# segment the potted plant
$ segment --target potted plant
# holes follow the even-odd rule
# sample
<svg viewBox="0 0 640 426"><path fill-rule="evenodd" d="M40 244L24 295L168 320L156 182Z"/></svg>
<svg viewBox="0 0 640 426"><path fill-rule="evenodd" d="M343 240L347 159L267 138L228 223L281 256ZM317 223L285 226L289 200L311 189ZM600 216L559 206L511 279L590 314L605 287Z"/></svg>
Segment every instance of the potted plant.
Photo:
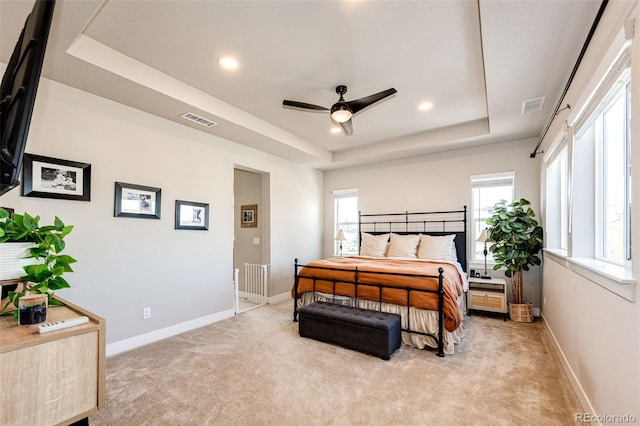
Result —
<svg viewBox="0 0 640 426"><path fill-rule="evenodd" d="M531 209L529 200L522 198L510 203L503 199L495 205L493 215L485 221L489 225L488 232L488 241L493 242L490 249L495 261L494 270L505 268L505 275L511 278L513 302L509 304L510 316L513 321L533 322L533 307L531 303L523 301L523 271L528 271L530 266L541 264L541 259L538 254L542 248L543 231L536 220L534 211Z"/></svg>
<svg viewBox="0 0 640 426"><path fill-rule="evenodd" d="M55 291L70 287L69 283L63 277L63 273L72 272L71 264L77 261L73 257L61 253L65 247L64 238L73 230L73 226L67 226L59 218L55 216L54 225L39 226L40 216L32 216L27 213L10 215L6 210L0 208L0 245L12 242L30 242L34 244L28 248L26 257L33 259L34 263L23 266L25 275L21 276L22 285L8 293L8 300L0 310L0 315L6 313L11 305L15 306L14 316L20 319L20 299L26 296L45 295L47 300L44 309L48 305L62 305L59 301L53 298ZM29 316L36 322L43 322L47 315L42 315L40 303L36 302L35 304L23 304L23 309L32 309Z"/></svg>

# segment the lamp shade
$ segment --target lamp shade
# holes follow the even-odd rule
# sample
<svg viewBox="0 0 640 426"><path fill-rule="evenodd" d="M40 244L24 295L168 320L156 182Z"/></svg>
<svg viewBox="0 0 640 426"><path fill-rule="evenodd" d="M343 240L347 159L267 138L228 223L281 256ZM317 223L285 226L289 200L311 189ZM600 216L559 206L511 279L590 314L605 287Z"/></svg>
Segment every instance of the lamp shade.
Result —
<svg viewBox="0 0 640 426"><path fill-rule="evenodd" d="M348 106L344 104L336 103L331 109L331 116L334 121L341 123L348 121L352 117L352 112Z"/></svg>
<svg viewBox="0 0 640 426"><path fill-rule="evenodd" d="M478 237L476 241L479 242L486 242L488 238L488 233L486 227L481 233L479 237Z"/></svg>
<svg viewBox="0 0 640 426"><path fill-rule="evenodd" d="M342 241L346 240L346 239L342 230L341 228L337 233L335 237L335 240L338 241Z"/></svg>

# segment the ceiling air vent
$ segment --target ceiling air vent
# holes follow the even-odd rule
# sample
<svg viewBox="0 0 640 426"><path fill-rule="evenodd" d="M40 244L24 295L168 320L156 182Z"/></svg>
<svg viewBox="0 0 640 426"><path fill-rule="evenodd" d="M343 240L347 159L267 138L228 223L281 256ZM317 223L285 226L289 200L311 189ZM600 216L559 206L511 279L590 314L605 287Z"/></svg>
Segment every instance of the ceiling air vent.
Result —
<svg viewBox="0 0 640 426"><path fill-rule="evenodd" d="M535 112L541 111L542 107L545 97L541 97L533 99L532 99L524 101L523 100L521 113L522 115Z"/></svg>
<svg viewBox="0 0 640 426"><path fill-rule="evenodd" d="M182 115L181 116L181 117L208 128L217 125L217 123L197 115L189 112L186 113Z"/></svg>

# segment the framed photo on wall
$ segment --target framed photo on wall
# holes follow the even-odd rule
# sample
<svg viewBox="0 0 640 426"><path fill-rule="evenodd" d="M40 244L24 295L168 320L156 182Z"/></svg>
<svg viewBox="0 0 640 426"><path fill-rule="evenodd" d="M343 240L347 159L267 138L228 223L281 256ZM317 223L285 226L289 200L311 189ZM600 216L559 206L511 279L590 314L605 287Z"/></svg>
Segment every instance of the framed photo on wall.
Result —
<svg viewBox="0 0 640 426"><path fill-rule="evenodd" d="M161 199L161 189L153 187L139 185L120 182L115 182L114 217L128 217L154 219L160 219Z"/></svg>
<svg viewBox="0 0 640 426"><path fill-rule="evenodd" d="M51 198L84 201L90 201L91 175L91 164L60 159L25 153L23 159L23 176L22 195L30 197Z"/></svg>
<svg viewBox="0 0 640 426"><path fill-rule="evenodd" d="M209 205L204 203L200 203L180 200L176 200L175 209L175 229L208 230L209 216Z"/></svg>
<svg viewBox="0 0 640 426"><path fill-rule="evenodd" d="M241 206L241 228L253 228L257 227L258 221L258 214L257 205L245 205Z"/></svg>

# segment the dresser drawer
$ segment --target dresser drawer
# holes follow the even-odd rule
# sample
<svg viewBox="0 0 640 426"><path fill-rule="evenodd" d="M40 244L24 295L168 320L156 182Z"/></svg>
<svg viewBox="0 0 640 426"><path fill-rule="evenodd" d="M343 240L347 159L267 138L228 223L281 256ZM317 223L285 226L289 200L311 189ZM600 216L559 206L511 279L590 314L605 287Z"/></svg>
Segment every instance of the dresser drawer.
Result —
<svg viewBox="0 0 640 426"><path fill-rule="evenodd" d="M505 293L501 292L491 291L470 289L468 294L469 298L469 309L474 309L493 312L503 313L507 313Z"/></svg>

